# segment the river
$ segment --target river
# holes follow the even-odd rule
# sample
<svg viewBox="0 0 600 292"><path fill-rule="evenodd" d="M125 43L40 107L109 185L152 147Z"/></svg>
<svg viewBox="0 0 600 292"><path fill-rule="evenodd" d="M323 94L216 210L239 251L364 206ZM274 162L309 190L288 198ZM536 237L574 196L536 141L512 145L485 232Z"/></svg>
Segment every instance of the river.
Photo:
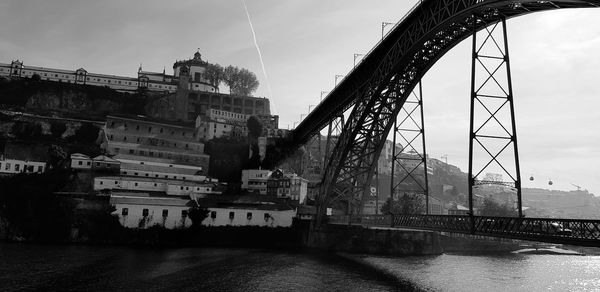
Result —
<svg viewBox="0 0 600 292"><path fill-rule="evenodd" d="M123 247L40 245L34 244L0 243L0 291L7 291L260 291L395 291L412 289L438 291L600 291L600 256L536 255L523 255L513 254L477 256L455 255L398 258L377 256L350 256L370 264L366 266L339 256L320 253L260 250L252 249L188 248L164 249Z"/></svg>

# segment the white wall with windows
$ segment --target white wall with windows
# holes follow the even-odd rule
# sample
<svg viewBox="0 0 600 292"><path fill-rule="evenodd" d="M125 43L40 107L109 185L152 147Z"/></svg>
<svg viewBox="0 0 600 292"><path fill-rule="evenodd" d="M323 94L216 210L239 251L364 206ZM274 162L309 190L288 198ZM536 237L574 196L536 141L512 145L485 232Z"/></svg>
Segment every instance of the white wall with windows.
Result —
<svg viewBox="0 0 600 292"><path fill-rule="evenodd" d="M267 181L272 172L272 171L268 170L256 169L247 169L242 171L242 189L247 190L251 192L256 190L262 195L267 195Z"/></svg>
<svg viewBox="0 0 600 292"><path fill-rule="evenodd" d="M43 173L46 169L46 162L32 161L18 160L14 159L10 159L0 158L0 174L7 174L30 173Z"/></svg>
<svg viewBox="0 0 600 292"><path fill-rule="evenodd" d="M79 153L74 153L70 155L71 163L71 168L76 169L91 169L92 167L92 160L89 156Z"/></svg>
<svg viewBox="0 0 600 292"><path fill-rule="evenodd" d="M159 179L128 177L107 176L103 177L94 177L94 190L98 191L107 190L122 190L146 192L162 192L174 196L180 196L208 194L217 194L213 190L213 184L201 184L190 181L172 181L163 179Z"/></svg>
<svg viewBox="0 0 600 292"><path fill-rule="evenodd" d="M234 208L208 208L210 211L207 218L203 220L202 225L209 226L255 226L278 227L291 227L293 218L296 213L294 210L266 210L256 209Z"/></svg>
<svg viewBox="0 0 600 292"><path fill-rule="evenodd" d="M110 202L116 209L112 214L117 215L122 226L129 228L139 228L143 229L158 225L168 229L187 228L191 226L192 222L188 216L189 207L187 206L188 200L170 198L150 197L111 196Z"/></svg>

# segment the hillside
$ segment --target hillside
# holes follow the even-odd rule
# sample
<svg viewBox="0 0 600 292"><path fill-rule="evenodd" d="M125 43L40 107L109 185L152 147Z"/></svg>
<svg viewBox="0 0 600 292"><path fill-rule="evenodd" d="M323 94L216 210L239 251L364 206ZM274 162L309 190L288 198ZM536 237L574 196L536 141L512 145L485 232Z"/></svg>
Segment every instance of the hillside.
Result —
<svg viewBox="0 0 600 292"><path fill-rule="evenodd" d="M109 113L142 114L147 97L145 93L124 93L105 87L47 81L24 78L16 80L11 80L0 78L0 104L2 108L7 109L20 110L35 113L48 115L49 114L73 118L102 119Z"/></svg>

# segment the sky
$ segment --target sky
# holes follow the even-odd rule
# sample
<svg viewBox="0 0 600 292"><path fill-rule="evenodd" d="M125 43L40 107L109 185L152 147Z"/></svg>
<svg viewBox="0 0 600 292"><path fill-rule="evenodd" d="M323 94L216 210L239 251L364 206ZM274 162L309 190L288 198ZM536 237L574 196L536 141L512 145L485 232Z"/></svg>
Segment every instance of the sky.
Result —
<svg viewBox="0 0 600 292"><path fill-rule="evenodd" d="M0 62L7 63L17 58L27 65L76 70L81 67L91 72L135 77L140 63L144 70L172 72L174 60L189 59L198 49L207 62L243 67L255 72L261 84L254 95L270 98L272 113L280 115L280 128L292 128L320 99L321 91L330 91L334 85L334 75L346 75L353 66L354 54L367 53L381 38L381 22L397 22L416 1L380 0L376 1L360 0L245 0L262 56L266 75L265 77L242 0L180 0L176 1L136 0L127 1L3 0L0 4ZM517 129L523 186L570 190L575 190L573 183L600 196L600 88L597 81L600 75L600 9L574 9L537 13L509 20L508 29ZM466 171L468 162L469 102L471 58L471 41L467 39L444 56L426 75L423 80L428 156L435 158L447 155L448 162ZM549 178L555 183L548 186Z"/></svg>

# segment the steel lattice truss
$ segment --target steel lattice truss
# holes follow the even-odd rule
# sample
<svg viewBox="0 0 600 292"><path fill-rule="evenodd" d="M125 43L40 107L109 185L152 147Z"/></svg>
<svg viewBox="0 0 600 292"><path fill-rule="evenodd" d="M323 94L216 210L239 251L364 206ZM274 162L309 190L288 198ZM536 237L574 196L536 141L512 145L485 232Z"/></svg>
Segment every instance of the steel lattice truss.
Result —
<svg viewBox="0 0 600 292"><path fill-rule="evenodd" d="M531 1L524 0L425 0L419 2L369 54L342 81L309 115L294 131L294 138L298 143L302 143L348 109L352 109L325 170L317 207L319 215L324 213L325 208L332 202L342 197L349 201L356 200L360 201L374 172L375 163L396 117L410 93L424 74L448 51L463 40L478 31L501 20L539 11L566 8L588 8L600 6L600 0Z"/></svg>
<svg viewBox="0 0 600 292"><path fill-rule="evenodd" d="M469 161L469 209L473 215L473 189L476 185L489 184L496 184L507 185L515 188L517 193L519 218L522 216L521 189L520 172L512 86L506 29L506 21L502 20L473 35L473 49L470 128ZM480 178L485 171L498 171L508 176L509 181L487 181ZM475 158L482 160L480 165L474 166ZM482 40L478 42L478 35L483 35ZM479 150L479 156L475 153L474 149Z"/></svg>
<svg viewBox="0 0 600 292"><path fill-rule="evenodd" d="M395 120L393 128L393 140L391 174L391 192L392 196L399 195L403 193L410 193L424 195L425 199L426 213L429 209L428 200L428 180L424 120L422 93L422 84L420 81L418 85L412 92L404 103L401 110ZM403 149L397 149L396 144L404 145Z"/></svg>

